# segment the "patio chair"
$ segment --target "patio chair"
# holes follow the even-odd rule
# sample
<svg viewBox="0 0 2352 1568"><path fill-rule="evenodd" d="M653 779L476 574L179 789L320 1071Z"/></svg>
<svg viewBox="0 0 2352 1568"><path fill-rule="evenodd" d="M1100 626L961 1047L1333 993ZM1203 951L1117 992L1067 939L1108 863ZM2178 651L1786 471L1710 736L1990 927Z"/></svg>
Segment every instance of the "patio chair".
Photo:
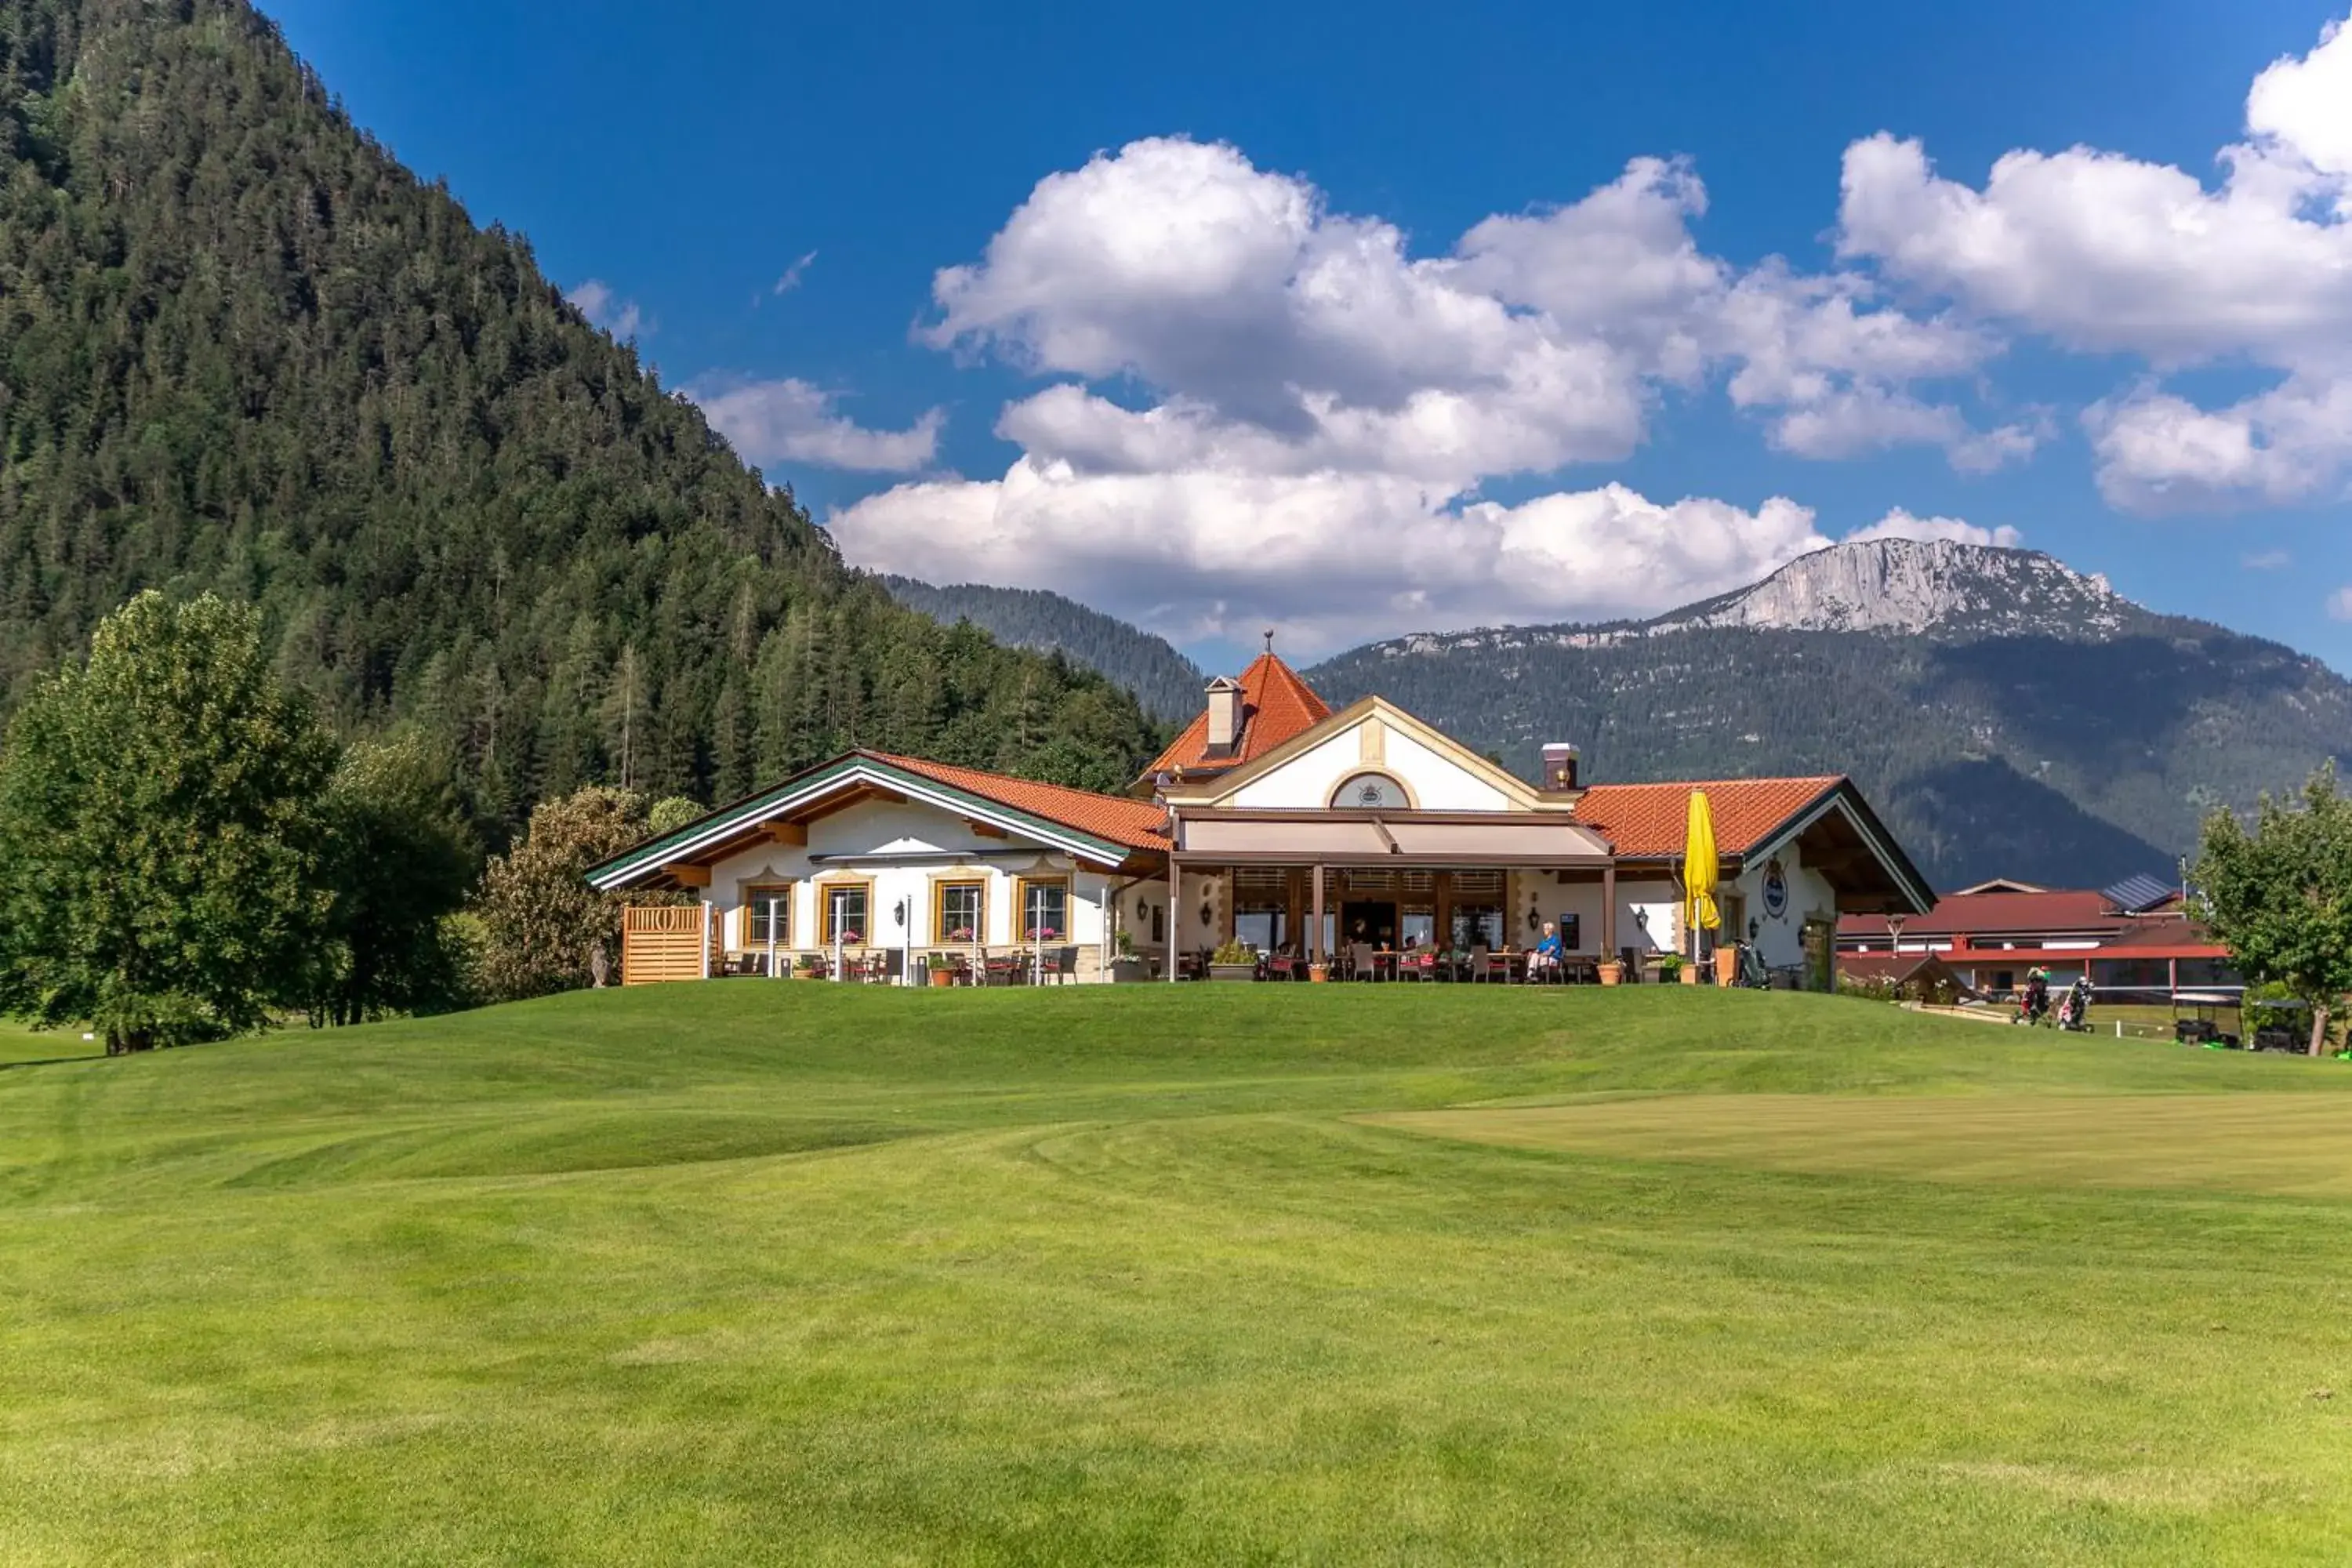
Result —
<svg viewBox="0 0 2352 1568"><path fill-rule="evenodd" d="M1348 979L1370 982L1378 978L1371 944L1365 942L1350 942L1347 948L1346 964Z"/></svg>
<svg viewBox="0 0 2352 1568"><path fill-rule="evenodd" d="M1022 977L1022 963L1013 954L988 954L983 960L983 982L990 986L1017 984Z"/></svg>
<svg viewBox="0 0 2352 1568"><path fill-rule="evenodd" d="M1076 944L1067 944L1048 950L1040 972L1057 984L1067 983L1075 979L1078 949Z"/></svg>

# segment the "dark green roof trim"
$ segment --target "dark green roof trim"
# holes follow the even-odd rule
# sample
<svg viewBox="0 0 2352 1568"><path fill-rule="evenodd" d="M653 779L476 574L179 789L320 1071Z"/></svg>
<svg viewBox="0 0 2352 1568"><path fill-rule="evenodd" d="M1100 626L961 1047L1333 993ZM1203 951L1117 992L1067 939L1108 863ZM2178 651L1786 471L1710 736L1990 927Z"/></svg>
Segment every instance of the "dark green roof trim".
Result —
<svg viewBox="0 0 2352 1568"><path fill-rule="evenodd" d="M864 752L851 752L814 767L776 786L714 810L661 837L651 839L587 868L585 879L607 891L646 875L707 843L719 841L806 798L820 795L846 779L862 776L964 815L1024 833L1108 864L1121 863L1131 852L1128 847L897 766Z"/></svg>

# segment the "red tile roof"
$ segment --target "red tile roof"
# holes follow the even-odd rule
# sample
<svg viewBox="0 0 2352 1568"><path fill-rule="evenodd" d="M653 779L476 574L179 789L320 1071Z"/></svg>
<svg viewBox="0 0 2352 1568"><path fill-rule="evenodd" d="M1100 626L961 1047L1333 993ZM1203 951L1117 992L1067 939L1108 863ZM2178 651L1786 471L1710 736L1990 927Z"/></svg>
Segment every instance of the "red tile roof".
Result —
<svg viewBox="0 0 2352 1568"><path fill-rule="evenodd" d="M1234 755L1212 760L1208 756L1208 717L1206 707L1144 772L1146 779L1160 772L1225 771L1254 760L1329 717L1330 710L1296 671L1270 652L1260 655L1239 677L1244 697L1244 721L1239 746Z"/></svg>
<svg viewBox="0 0 2352 1568"><path fill-rule="evenodd" d="M1573 807L1574 819L1608 837L1620 858L1677 858L1684 849L1690 793L1704 790L1708 795L1720 854L1742 857L1759 847L1792 817L1845 781L1838 775L1809 777L1591 785Z"/></svg>
<svg viewBox="0 0 2352 1568"><path fill-rule="evenodd" d="M2028 893L2000 892L1955 894L1942 899L1929 914L1907 918L1903 928L1906 939L1958 934L2033 934L2068 932L2109 932L2120 930L2126 918L2116 913L2101 891L2063 889ZM1840 921L1841 936L1885 935L1887 928L1885 916L1854 915Z"/></svg>
<svg viewBox="0 0 2352 1568"><path fill-rule="evenodd" d="M1003 805L1134 849L1166 850L1165 809L1150 803L1035 782L913 757L869 751L864 753L891 766Z"/></svg>
<svg viewBox="0 0 2352 1568"><path fill-rule="evenodd" d="M1958 978L1941 953L1840 953L1835 963L1841 977L1900 985L1906 984L1925 969L1934 976Z"/></svg>

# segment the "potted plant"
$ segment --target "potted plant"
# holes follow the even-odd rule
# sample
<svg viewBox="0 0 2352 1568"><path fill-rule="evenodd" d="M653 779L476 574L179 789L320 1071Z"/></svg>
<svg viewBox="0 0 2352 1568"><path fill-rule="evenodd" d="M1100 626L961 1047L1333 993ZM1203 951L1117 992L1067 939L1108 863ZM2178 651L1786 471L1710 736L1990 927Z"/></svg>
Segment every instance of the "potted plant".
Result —
<svg viewBox="0 0 2352 1568"><path fill-rule="evenodd" d="M1115 940L1116 952L1110 964L1111 979L1114 984L1143 982L1149 978L1148 962L1137 950L1132 934L1122 927L1117 933Z"/></svg>
<svg viewBox="0 0 2352 1568"><path fill-rule="evenodd" d="M1671 984L1679 981L1696 984L1696 973L1686 974L1687 962L1680 953L1666 953L1660 958L1658 967L1662 983Z"/></svg>
<svg viewBox="0 0 2352 1568"><path fill-rule="evenodd" d="M941 988L951 986L954 981L954 956L944 952L932 952L927 957L928 984L931 986Z"/></svg>
<svg viewBox="0 0 2352 1568"><path fill-rule="evenodd" d="M1621 985L1623 978L1623 963L1617 960L1603 960L1597 964L1599 984L1605 987Z"/></svg>
<svg viewBox="0 0 2352 1568"><path fill-rule="evenodd" d="M1239 940L1225 942L1212 953L1209 965L1209 976L1213 981L1255 981L1257 975L1257 956L1255 949Z"/></svg>
<svg viewBox="0 0 2352 1568"><path fill-rule="evenodd" d="M1736 944L1726 943L1716 947L1713 956L1715 984L1720 987L1731 987L1736 985L1738 976L1739 949Z"/></svg>
<svg viewBox="0 0 2352 1568"><path fill-rule="evenodd" d="M825 972L826 961L824 954L812 952L801 954L796 962L798 970L803 977L813 979L820 977Z"/></svg>

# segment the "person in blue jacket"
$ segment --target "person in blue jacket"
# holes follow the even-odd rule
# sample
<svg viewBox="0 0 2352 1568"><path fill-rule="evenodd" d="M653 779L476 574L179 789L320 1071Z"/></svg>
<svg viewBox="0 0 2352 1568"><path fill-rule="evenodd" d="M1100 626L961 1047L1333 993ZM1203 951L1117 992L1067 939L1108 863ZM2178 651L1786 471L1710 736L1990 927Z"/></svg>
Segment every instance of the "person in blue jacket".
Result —
<svg viewBox="0 0 2352 1568"><path fill-rule="evenodd" d="M1541 938L1530 954L1528 968L1528 977L1531 982L1540 975L1557 974L1564 955L1564 947L1553 922L1546 921L1543 926Z"/></svg>

